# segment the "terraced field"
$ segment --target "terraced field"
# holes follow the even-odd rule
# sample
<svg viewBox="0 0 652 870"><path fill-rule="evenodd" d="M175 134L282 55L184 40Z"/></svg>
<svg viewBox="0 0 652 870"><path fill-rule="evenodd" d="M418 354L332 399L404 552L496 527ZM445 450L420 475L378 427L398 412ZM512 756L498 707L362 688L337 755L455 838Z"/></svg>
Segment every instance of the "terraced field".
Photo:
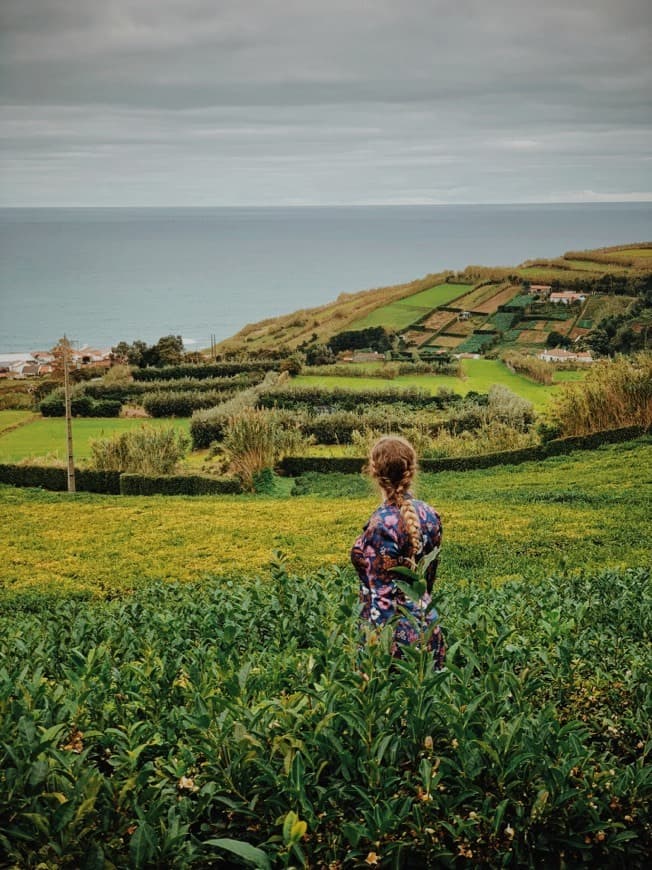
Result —
<svg viewBox="0 0 652 870"><path fill-rule="evenodd" d="M348 329L356 330L374 326L381 326L395 330L404 329L426 315L435 308L448 304L468 291L471 285L443 283L377 309L363 318L352 323Z"/></svg>

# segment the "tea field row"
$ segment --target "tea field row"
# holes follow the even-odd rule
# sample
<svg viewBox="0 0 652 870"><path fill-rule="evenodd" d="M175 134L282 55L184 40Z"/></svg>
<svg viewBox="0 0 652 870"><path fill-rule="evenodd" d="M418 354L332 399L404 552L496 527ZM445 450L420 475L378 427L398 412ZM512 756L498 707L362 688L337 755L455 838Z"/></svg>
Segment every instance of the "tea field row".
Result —
<svg viewBox="0 0 652 870"><path fill-rule="evenodd" d="M155 580L188 580L237 572L250 577L267 569L274 550L287 552L292 570L308 571L331 565L346 565L351 544L378 499L367 480L356 475L310 476L295 486L304 495L287 495L294 482L284 481L277 494L209 497L128 497L54 493L0 487L0 519L11 532L0 539L0 561L3 565L2 588L5 594L24 589L105 594L132 589ZM465 473L422 474L416 492L441 510L446 533L441 576L461 584L490 579L498 584L513 576L542 577L561 569L594 569L610 566L642 566L649 563L648 532L650 481L643 470L652 467L652 444L647 441L611 446L536 463Z"/></svg>

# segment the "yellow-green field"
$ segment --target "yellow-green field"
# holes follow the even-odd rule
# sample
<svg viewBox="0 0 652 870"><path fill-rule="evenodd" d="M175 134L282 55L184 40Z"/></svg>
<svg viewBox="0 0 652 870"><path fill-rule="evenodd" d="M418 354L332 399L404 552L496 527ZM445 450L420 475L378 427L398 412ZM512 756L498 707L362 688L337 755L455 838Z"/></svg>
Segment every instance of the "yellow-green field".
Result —
<svg viewBox="0 0 652 870"><path fill-rule="evenodd" d="M367 481L357 476L319 476L311 494L301 496L137 497L62 494L0 487L0 515L3 528L12 530L0 539L1 586L6 592L25 588L106 593L126 590L155 579L193 580L209 575L254 574L265 570L277 548L288 553L292 569L306 571L333 564L346 564L351 543L378 500ZM492 578L498 582L514 574L542 577L562 567L581 568L647 565L650 555L647 540L647 506L649 502L652 443L637 442L518 466L473 472L423 475L416 490L441 510L445 526L445 552L441 575L461 582Z"/></svg>

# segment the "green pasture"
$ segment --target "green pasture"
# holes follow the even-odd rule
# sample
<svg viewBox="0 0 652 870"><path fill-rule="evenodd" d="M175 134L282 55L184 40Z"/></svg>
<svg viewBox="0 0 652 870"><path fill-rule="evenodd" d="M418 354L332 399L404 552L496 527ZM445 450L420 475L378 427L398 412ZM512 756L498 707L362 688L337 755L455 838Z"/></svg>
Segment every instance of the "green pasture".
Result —
<svg viewBox="0 0 652 870"><path fill-rule="evenodd" d="M396 302L381 307L351 324L348 329L356 330L376 326L381 326L399 330L405 328L435 308L446 305L453 300L465 294L471 289L473 285L444 283L420 292Z"/></svg>
<svg viewBox="0 0 652 870"><path fill-rule="evenodd" d="M67 453L65 418L51 418L35 417L33 421L7 432L3 434L0 428L0 462L9 463L15 462L28 458L47 458L50 462L54 460L65 461ZM146 424L156 426L170 426L189 432L189 419L98 418L74 418L72 422L74 455L76 460L84 460L91 456L89 443L91 439L110 437L114 435ZM23 412L7 412L1 414L19 414ZM0 416L0 427L4 418Z"/></svg>
<svg viewBox="0 0 652 870"><path fill-rule="evenodd" d="M556 279L562 283L570 277L575 277L575 270L571 270L552 267L538 266L534 266L516 269L515 274L534 282L550 283ZM602 264L588 264L589 268L583 268L582 270L587 276L596 277L607 271Z"/></svg>
<svg viewBox="0 0 652 870"><path fill-rule="evenodd" d="M550 386L538 384L523 376L512 372L500 360L474 359L461 360L463 377L434 374L398 376L390 380L384 380L380 378L300 375L292 381L298 385L317 385L327 388L341 387L353 390L382 389L389 385L397 387L417 387L428 390L433 396L441 388L449 389L464 395L471 391L486 393L493 384L502 384L529 401L539 410L544 410L553 396L559 392L559 384L568 380L579 380L584 376L584 372L575 372L569 378L570 372L556 372L554 385Z"/></svg>
<svg viewBox="0 0 652 870"><path fill-rule="evenodd" d="M36 416L33 411L13 410L0 410L0 434L19 425L22 425L32 418Z"/></svg>
<svg viewBox="0 0 652 870"><path fill-rule="evenodd" d="M572 265L573 270L587 271L595 273L597 272L601 274L615 272L623 272L623 266L613 263L600 263L596 261L578 260L570 259L565 261Z"/></svg>

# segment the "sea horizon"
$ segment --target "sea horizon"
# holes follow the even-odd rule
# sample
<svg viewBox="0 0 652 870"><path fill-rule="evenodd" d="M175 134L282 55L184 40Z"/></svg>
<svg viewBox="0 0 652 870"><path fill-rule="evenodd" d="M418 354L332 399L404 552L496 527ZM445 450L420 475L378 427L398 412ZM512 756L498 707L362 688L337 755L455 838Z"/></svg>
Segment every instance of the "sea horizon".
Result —
<svg viewBox="0 0 652 870"><path fill-rule="evenodd" d="M211 334L220 341L236 333L248 323L335 301L338 295L406 282L445 270L462 270L466 265L515 266L528 259L557 257L568 251L652 240L652 201L633 202L428 204L236 206L4 206L0 208L0 353L51 348L64 333L80 343L103 348L139 338L150 343L167 334L181 334L188 348L209 346Z"/></svg>

